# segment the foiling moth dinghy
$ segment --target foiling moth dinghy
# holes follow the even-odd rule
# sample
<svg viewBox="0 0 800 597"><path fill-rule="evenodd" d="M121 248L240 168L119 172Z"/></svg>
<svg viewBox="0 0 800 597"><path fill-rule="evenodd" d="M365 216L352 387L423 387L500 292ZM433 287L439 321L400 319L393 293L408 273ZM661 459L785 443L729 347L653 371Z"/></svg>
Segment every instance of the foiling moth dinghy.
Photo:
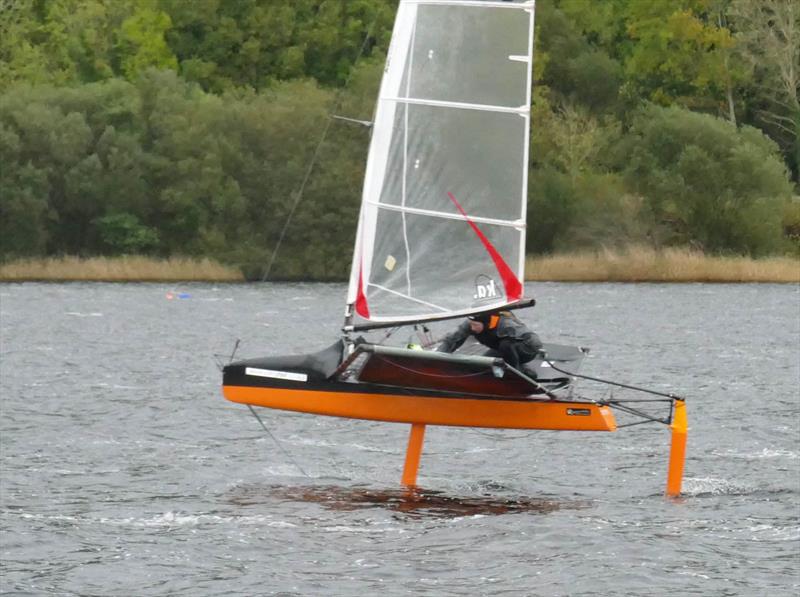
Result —
<svg viewBox="0 0 800 597"><path fill-rule="evenodd" d="M224 368L224 396L232 401L257 406L322 415L412 424L402 478L404 485L415 485L426 425L436 425L512 429L534 429L588 431L615 431L617 427L612 407L643 416L643 422L656 421L671 425L673 432L667 491L668 495L678 495L680 491L686 436L686 420L683 400L673 397L667 398L673 407L667 420L656 419L619 401L593 401L574 397L575 370L584 353L579 348L555 347L564 360L550 359L545 351L537 361L537 370L552 371L534 379L497 358L443 353L363 343L352 343L346 338L317 353L297 356L256 358L232 363Z"/></svg>
<svg viewBox="0 0 800 597"><path fill-rule="evenodd" d="M223 393L227 399L244 404L321 415L411 424L402 483L415 485L426 425L519 429L616 431L615 409L672 427L672 442L667 487L668 495L680 494L686 436L685 401L668 393L654 398L669 403L669 415L659 419L622 400L593 400L575 396L574 383L585 351L575 347L549 345L524 369L513 368L500 358L404 348L352 337L379 328L423 326L435 321L531 306L534 301L523 298L534 13L533 1L435 0L400 0L374 118L346 304L342 339L314 354L257 358L234 362L223 368Z"/></svg>

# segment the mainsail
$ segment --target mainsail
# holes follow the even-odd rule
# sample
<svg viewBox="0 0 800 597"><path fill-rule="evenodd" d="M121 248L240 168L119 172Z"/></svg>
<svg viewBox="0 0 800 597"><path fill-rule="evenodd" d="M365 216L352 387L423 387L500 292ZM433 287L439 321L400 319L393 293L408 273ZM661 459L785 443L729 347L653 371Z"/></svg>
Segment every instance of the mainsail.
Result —
<svg viewBox="0 0 800 597"><path fill-rule="evenodd" d="M522 300L523 286L534 1L434 0L401 0L398 10L379 95L368 158L348 295L348 319L354 323L399 323L431 320L506 306Z"/></svg>

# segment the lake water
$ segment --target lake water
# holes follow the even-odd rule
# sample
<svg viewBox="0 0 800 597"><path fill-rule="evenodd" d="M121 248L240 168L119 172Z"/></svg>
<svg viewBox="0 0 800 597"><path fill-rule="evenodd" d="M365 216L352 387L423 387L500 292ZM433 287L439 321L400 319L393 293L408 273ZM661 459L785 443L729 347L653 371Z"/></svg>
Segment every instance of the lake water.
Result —
<svg viewBox="0 0 800 597"><path fill-rule="evenodd" d="M0 593L12 595L646 595L798 595L800 581L800 291L793 285L528 284L525 294L538 298L537 308L521 313L544 340L592 347L582 372L686 395L690 427L683 498L674 501L663 498L670 434L662 425L641 425L610 433L498 431L429 427L415 494L399 487L408 426L259 410L277 445L244 407L222 399L214 354L229 355L237 338L243 339L237 357L316 350L335 340L342 317L345 286L333 284L173 285L145 284L0 284L1 379L0 426ZM608 397L608 388L580 382L586 396Z"/></svg>

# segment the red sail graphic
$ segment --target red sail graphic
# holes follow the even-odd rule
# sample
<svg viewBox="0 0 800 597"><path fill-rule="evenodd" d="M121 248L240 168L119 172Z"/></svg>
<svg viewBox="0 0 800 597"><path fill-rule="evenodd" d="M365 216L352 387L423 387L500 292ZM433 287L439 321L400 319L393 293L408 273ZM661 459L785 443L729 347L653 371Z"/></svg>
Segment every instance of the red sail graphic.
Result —
<svg viewBox="0 0 800 597"><path fill-rule="evenodd" d="M359 271L359 276L357 294L355 305L356 312L362 317L369 320L370 314L369 309L363 288L362 271L361 267Z"/></svg>
<svg viewBox="0 0 800 597"><path fill-rule="evenodd" d="M473 230L480 240L489 254L500 276L504 286L507 299L509 302L519 300L522 296L522 285L506 262L489 240L478 227L470 218L451 192L447 191L448 196Z"/></svg>

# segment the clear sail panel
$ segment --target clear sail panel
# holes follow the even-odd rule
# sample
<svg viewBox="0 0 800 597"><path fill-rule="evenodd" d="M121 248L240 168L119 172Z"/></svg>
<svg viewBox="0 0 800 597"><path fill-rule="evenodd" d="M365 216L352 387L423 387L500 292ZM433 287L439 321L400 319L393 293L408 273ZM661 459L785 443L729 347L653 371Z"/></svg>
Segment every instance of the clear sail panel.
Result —
<svg viewBox="0 0 800 597"><path fill-rule="evenodd" d="M415 215L382 208L377 215L376 240L370 271L370 280L364 291L371 310L376 316L405 317L411 318L485 308L508 303L507 281L499 271L493 251L515 265L520 258L522 231L512 227L483 224L477 225L477 230L465 219L451 219Z"/></svg>
<svg viewBox="0 0 800 597"><path fill-rule="evenodd" d="M419 5L413 36L413 47L405 76L403 89L409 97L442 101L515 107L525 105L527 96L527 70L529 14L523 10L488 8L471 6Z"/></svg>
<svg viewBox="0 0 800 597"><path fill-rule="evenodd" d="M523 218L521 202L524 180L525 119L518 114L414 105L399 103L395 110L395 120L385 179L379 201L384 203L453 214L460 212L447 194L452 193L469 216L515 221Z"/></svg>

